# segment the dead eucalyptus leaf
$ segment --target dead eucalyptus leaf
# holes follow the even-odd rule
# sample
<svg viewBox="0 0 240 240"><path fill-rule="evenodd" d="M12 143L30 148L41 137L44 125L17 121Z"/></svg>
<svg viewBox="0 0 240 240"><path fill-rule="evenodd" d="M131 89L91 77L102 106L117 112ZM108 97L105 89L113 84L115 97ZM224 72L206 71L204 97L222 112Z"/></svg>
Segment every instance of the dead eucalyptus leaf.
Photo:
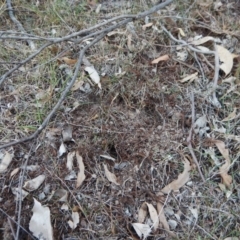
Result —
<svg viewBox="0 0 240 240"><path fill-rule="evenodd" d="M143 223L147 215L147 213L148 207L145 202L141 205L141 206L138 213L138 221L139 223Z"/></svg>
<svg viewBox="0 0 240 240"><path fill-rule="evenodd" d="M169 55L165 54L167 55L160 56L159 58L155 59L150 63L155 64L156 64L161 61L165 61L169 60Z"/></svg>
<svg viewBox="0 0 240 240"><path fill-rule="evenodd" d="M50 216L50 211L48 207L45 207L41 205L42 204L35 199L34 200L34 205L32 210L33 212L29 225L29 229L37 239L43 239L52 240L53 238L53 233Z"/></svg>
<svg viewBox="0 0 240 240"><path fill-rule="evenodd" d="M82 157L80 156L78 152L76 152L76 156L79 168L79 171L77 177L76 188L80 187L85 179L86 177L84 172L85 170L85 166L84 166Z"/></svg>
<svg viewBox="0 0 240 240"><path fill-rule="evenodd" d="M191 170L190 162L185 158L184 159L184 171L180 174L179 175L177 180L175 180L163 188L157 195L162 195L162 193L163 193L167 194L173 190L174 191L178 190L188 182L190 177L189 171Z"/></svg>
<svg viewBox="0 0 240 240"><path fill-rule="evenodd" d="M178 28L180 35L184 37L186 36L182 28Z"/></svg>
<svg viewBox="0 0 240 240"><path fill-rule="evenodd" d="M191 74L187 76L180 80L181 83L184 83L190 81L190 83L196 79L197 79L198 75L198 72L193 73L195 74Z"/></svg>
<svg viewBox="0 0 240 240"><path fill-rule="evenodd" d="M132 225L135 231L141 240L142 239L146 239L149 235L151 232L151 227L149 225L140 223L132 223Z"/></svg>
<svg viewBox="0 0 240 240"><path fill-rule="evenodd" d="M145 31L147 28L152 26L154 24L151 22L149 23L148 23L142 26L142 29Z"/></svg>
<svg viewBox="0 0 240 240"><path fill-rule="evenodd" d="M154 231L156 231L159 225L159 219L158 214L156 210L153 206L152 204L146 203L147 207L148 205L148 209L150 216L150 217L153 223L153 227Z"/></svg>
<svg viewBox="0 0 240 240"><path fill-rule="evenodd" d="M229 150L225 148L225 143L219 140L215 140L215 144L220 152L224 158L225 160L225 164L222 165L219 169L220 172L219 173L223 180L223 183L228 187L230 187L232 182L232 178L228 173L230 167L231 161L229 155Z"/></svg>
<svg viewBox="0 0 240 240"><path fill-rule="evenodd" d="M35 190L38 189L45 179L45 175L39 175L39 176L31 180L25 182L24 186L23 186L26 190L30 192Z"/></svg>
<svg viewBox="0 0 240 240"><path fill-rule="evenodd" d="M214 41L215 40L214 37L208 36L206 37L204 37L197 40L191 41L190 44L197 45L195 46L201 45L209 41Z"/></svg>
<svg viewBox="0 0 240 240"><path fill-rule="evenodd" d="M75 155L75 151L71 152L69 152L67 156L67 161L66 165L69 171L72 171L73 164L73 160Z"/></svg>
<svg viewBox="0 0 240 240"><path fill-rule="evenodd" d="M166 218L163 207L165 206L160 202L158 202L157 205L157 211L159 219L159 221L162 225L164 229L168 232L170 236L175 237L176 237L176 234L174 232L170 231L169 224Z"/></svg>
<svg viewBox="0 0 240 240"><path fill-rule="evenodd" d="M72 212L72 220L69 220L68 223L70 227L70 228L74 230L77 226L79 222L79 213L77 212Z"/></svg>
<svg viewBox="0 0 240 240"><path fill-rule="evenodd" d="M0 173L1 173L5 172L8 167L12 161L13 157L13 155L6 151L4 156L0 164Z"/></svg>
<svg viewBox="0 0 240 240"><path fill-rule="evenodd" d="M76 59L71 59L67 57L63 57L63 58L58 59L68 65L75 65L76 64L78 60Z"/></svg>
<svg viewBox="0 0 240 240"><path fill-rule="evenodd" d="M93 66L87 66L86 68L85 66L85 71L88 72L89 75L92 81L97 84L100 89L101 89L100 77L99 75Z"/></svg>
<svg viewBox="0 0 240 240"><path fill-rule="evenodd" d="M20 168L15 168L10 174L10 178L17 174L19 172Z"/></svg>
<svg viewBox="0 0 240 240"><path fill-rule="evenodd" d="M121 185L117 182L117 179L115 175L115 174L112 173L108 170L107 165L103 164L105 172L105 174L108 180L113 183L117 185Z"/></svg>
<svg viewBox="0 0 240 240"><path fill-rule="evenodd" d="M235 107L232 113L230 113L227 117L222 120L222 122L226 121L230 121L236 118L236 112L237 108Z"/></svg>
<svg viewBox="0 0 240 240"><path fill-rule="evenodd" d="M222 63L220 66L220 67L225 73L227 75L231 72L233 65L233 57L232 53L227 50L227 49L222 46L218 45L216 45L217 50L219 57L219 58Z"/></svg>

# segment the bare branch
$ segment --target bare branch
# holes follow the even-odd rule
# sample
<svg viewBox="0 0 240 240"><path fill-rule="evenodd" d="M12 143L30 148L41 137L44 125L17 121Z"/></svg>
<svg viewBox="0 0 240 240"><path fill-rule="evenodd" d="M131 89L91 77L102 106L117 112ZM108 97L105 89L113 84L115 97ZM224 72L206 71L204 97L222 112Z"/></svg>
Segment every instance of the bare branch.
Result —
<svg viewBox="0 0 240 240"><path fill-rule="evenodd" d="M26 32L24 28L20 22L16 19L13 13L13 9L11 4L11 0L7 0L6 2L9 13L9 15L11 19L17 26L19 30L19 31L24 32ZM31 40L27 40L28 45L29 45L32 50L35 50L35 46L33 42Z"/></svg>

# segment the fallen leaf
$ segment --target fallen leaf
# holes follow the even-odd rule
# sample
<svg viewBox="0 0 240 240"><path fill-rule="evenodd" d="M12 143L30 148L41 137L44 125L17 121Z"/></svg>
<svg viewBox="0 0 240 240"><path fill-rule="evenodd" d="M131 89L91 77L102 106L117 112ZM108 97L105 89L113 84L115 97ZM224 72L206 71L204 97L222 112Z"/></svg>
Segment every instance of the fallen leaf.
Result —
<svg viewBox="0 0 240 240"><path fill-rule="evenodd" d="M190 81L190 83L196 79L197 79L198 75L198 72L193 73L195 74L191 74L187 76L180 80L181 83L184 83Z"/></svg>
<svg viewBox="0 0 240 240"><path fill-rule="evenodd" d="M80 79L77 79L74 84L72 88L71 87L71 91L74 91L79 90L83 85L84 83L85 82Z"/></svg>
<svg viewBox="0 0 240 240"><path fill-rule="evenodd" d="M197 3L199 5L203 7L208 7L212 5L213 4L213 0L198 0Z"/></svg>
<svg viewBox="0 0 240 240"><path fill-rule="evenodd" d="M162 224L164 229L168 231L170 230L169 227L169 225L166 218L165 213L164 215L163 204L160 202L158 202L157 205L157 209L160 223Z"/></svg>
<svg viewBox="0 0 240 240"><path fill-rule="evenodd" d="M169 60L169 56L167 54L165 55L158 57L160 58L155 59L150 63L155 64L156 64L161 61L165 61Z"/></svg>
<svg viewBox="0 0 240 240"><path fill-rule="evenodd" d="M146 239L149 235L151 232L151 227L149 225L140 223L132 223L132 225L135 231L140 238L141 239Z"/></svg>
<svg viewBox="0 0 240 240"><path fill-rule="evenodd" d="M228 173L230 167L231 161L229 155L229 150L225 148L225 146L224 142L217 140L215 140L215 144L222 155L223 156L225 160L225 164L222 165L219 169L220 172L219 173L223 180L223 183L228 187L230 187L232 182L232 178Z"/></svg>
<svg viewBox="0 0 240 240"><path fill-rule="evenodd" d="M10 164L13 158L13 155L9 153L6 151L4 156L3 157L3 158L0 164L0 173L1 173L5 172L8 167Z"/></svg>
<svg viewBox="0 0 240 240"><path fill-rule="evenodd" d="M159 219L158 214L156 210L153 206L152 204L146 203L147 207L148 205L148 209L150 216L150 217L153 223L153 227L154 231L156 231L159 225Z"/></svg>
<svg viewBox="0 0 240 240"><path fill-rule="evenodd" d="M67 152L67 150L63 142L62 141L62 145L61 143L58 153L59 158L60 157L65 153Z"/></svg>
<svg viewBox="0 0 240 240"><path fill-rule="evenodd" d="M61 206L61 210L63 210L68 211L69 209L68 205L65 203Z"/></svg>
<svg viewBox="0 0 240 240"><path fill-rule="evenodd" d="M37 239L39 239L44 240L44 239L48 240L52 240L53 238L53 233L51 223L50 215L50 211L48 207L45 207L41 205L42 204L35 199L34 200L34 205L32 210L33 212L29 225L29 229Z"/></svg>
<svg viewBox="0 0 240 240"><path fill-rule="evenodd" d="M80 187L85 179L86 177L84 172L85 170L85 166L84 166L82 157L80 156L78 152L76 152L76 156L79 168L79 171L77 177L76 188Z"/></svg>
<svg viewBox="0 0 240 240"><path fill-rule="evenodd" d="M86 68L85 66L85 71L87 71L89 75L93 82L97 84L100 89L101 89L100 77L99 75L93 66L87 66Z"/></svg>
<svg viewBox="0 0 240 240"><path fill-rule="evenodd" d="M189 42L189 43L198 46L196 45L201 45L209 41L214 41L214 38L210 36L205 37L201 38L200 39Z"/></svg>
<svg viewBox="0 0 240 240"><path fill-rule="evenodd" d="M148 23L142 26L142 30L143 28L144 32L147 28L152 26L153 25L152 21L151 23Z"/></svg>
<svg viewBox="0 0 240 240"><path fill-rule="evenodd" d="M79 222L79 213L77 212L72 212L72 220L69 220L68 223L70 227L70 228L74 230L77 226Z"/></svg>
<svg viewBox="0 0 240 240"><path fill-rule="evenodd" d="M10 178L17 174L19 172L20 168L15 168L10 174Z"/></svg>
<svg viewBox="0 0 240 240"><path fill-rule="evenodd" d="M73 160L75 155L75 151L71 152L69 152L67 156L67 161L66 166L70 172L71 171L72 171L73 164Z"/></svg>
<svg viewBox="0 0 240 240"><path fill-rule="evenodd" d="M45 179L45 175L39 175L39 176L31 180L25 182L24 186L23 186L27 191L31 191L30 192L35 190L39 188L39 187L43 182Z"/></svg>
<svg viewBox="0 0 240 240"><path fill-rule="evenodd" d="M141 206L138 213L138 221L139 223L143 223L147 215L147 213L148 207L145 202L141 205Z"/></svg>
<svg viewBox="0 0 240 240"><path fill-rule="evenodd" d="M235 107L232 113L230 113L227 117L222 120L222 122L226 121L230 121L236 118L236 109L237 111L236 107Z"/></svg>
<svg viewBox="0 0 240 240"><path fill-rule="evenodd" d="M178 28L180 35L184 37L186 36L183 30L181 29L183 28Z"/></svg>
<svg viewBox="0 0 240 240"><path fill-rule="evenodd" d="M20 188L17 187L13 188L15 187L11 188L12 192L15 196L15 200L17 201L21 200L19 201L23 201L25 197L29 194L28 192Z"/></svg>
<svg viewBox="0 0 240 240"><path fill-rule="evenodd" d="M108 170L107 165L103 164L105 172L105 174L108 180L113 183L117 185L121 185L117 182L117 179L115 175Z"/></svg>
<svg viewBox="0 0 240 240"><path fill-rule="evenodd" d="M78 60L76 59L71 59L67 57L63 57L63 58L58 59L68 65L75 65L76 64Z"/></svg>
<svg viewBox="0 0 240 240"><path fill-rule="evenodd" d="M173 190L174 191L178 190L188 182L190 177L189 171L191 170L190 162L185 158L184 159L184 171L180 174L179 175L177 180L175 180L163 188L157 195L162 195L162 193L163 193L167 194Z"/></svg>
<svg viewBox="0 0 240 240"><path fill-rule="evenodd" d="M232 69L233 65L233 57L232 53L227 50L227 49L222 46L218 45L216 45L217 50L219 57L219 58L222 63L220 66L220 68L224 71L226 75L228 75Z"/></svg>

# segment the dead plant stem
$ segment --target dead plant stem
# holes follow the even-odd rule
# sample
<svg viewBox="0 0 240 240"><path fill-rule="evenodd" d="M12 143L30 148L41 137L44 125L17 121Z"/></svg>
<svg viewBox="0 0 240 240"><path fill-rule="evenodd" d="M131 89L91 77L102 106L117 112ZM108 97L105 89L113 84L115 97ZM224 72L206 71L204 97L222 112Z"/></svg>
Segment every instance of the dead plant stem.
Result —
<svg viewBox="0 0 240 240"><path fill-rule="evenodd" d="M205 179L203 175L199 164L195 154L192 147L191 140L192 142L193 129L193 125L195 121L195 112L194 99L194 95L192 91L191 96L191 102L192 118L192 123L191 128L189 132L189 135L187 139L188 148L195 163L197 167L199 173L203 181L204 183L205 181Z"/></svg>

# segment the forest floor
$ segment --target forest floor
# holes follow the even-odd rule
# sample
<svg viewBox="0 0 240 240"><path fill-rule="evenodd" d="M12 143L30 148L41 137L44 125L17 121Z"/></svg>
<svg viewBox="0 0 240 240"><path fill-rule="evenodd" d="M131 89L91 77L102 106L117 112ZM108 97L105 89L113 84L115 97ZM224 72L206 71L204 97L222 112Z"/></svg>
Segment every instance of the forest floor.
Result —
<svg viewBox="0 0 240 240"><path fill-rule="evenodd" d="M45 231L53 231L54 239L105 239L109 240L132 239L164 240L173 239L210 239L235 240L240 239L240 96L240 1L180 0L172 3L159 11L142 19L137 19L108 33L103 39L87 50L76 81L60 107L37 138L0 150L0 239L45 239L38 237L32 219L34 214L33 207L40 203L39 221L35 226L40 229L42 215L47 210ZM80 42L65 41L52 45L8 76L0 87L0 145L26 137L35 132L57 102L72 76L80 50L95 38L90 38ZM142 12L154 7L154 1L140 0L108 0L88 1L62 0L30 1L19 0L12 2L14 15L31 36L60 37L88 28L117 16ZM5 31L19 32L18 26L11 20L5 0L0 2L0 77L34 52L25 39L2 39ZM215 51L220 59L216 64L214 54L194 53L188 44L203 51ZM34 44L37 50L44 40L34 39ZM218 80L216 90L213 83L217 73ZM99 76L101 83L95 84L92 80L98 81ZM183 39L188 45L180 44ZM214 49L214 42L219 47Z"/></svg>

